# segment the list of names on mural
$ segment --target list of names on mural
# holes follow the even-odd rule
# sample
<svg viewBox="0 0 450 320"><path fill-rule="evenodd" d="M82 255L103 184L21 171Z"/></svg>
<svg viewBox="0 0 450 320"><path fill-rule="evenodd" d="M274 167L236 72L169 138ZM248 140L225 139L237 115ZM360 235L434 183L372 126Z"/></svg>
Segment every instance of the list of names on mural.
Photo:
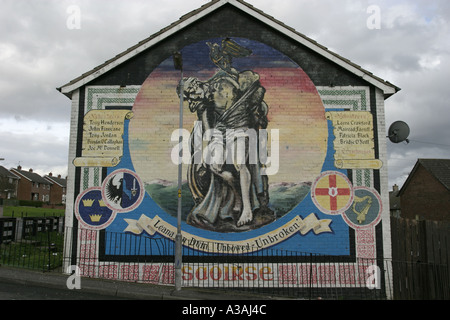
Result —
<svg viewBox="0 0 450 320"><path fill-rule="evenodd" d="M117 165L123 154L123 143L124 123L125 119L131 119L132 112L125 110L92 110L86 114L84 118L83 135L83 140L82 157L77 158L73 161L75 166L96 166L109 167Z"/></svg>
<svg viewBox="0 0 450 320"><path fill-rule="evenodd" d="M339 168L365 168L378 169L382 166L381 161L375 159L375 153L373 127L373 117L370 112L360 111L345 111L343 112L326 112L326 118L332 121L334 131L335 166Z"/></svg>
<svg viewBox="0 0 450 320"><path fill-rule="evenodd" d="M122 130L120 126L123 126L123 121L107 120L102 119L98 119L95 116L89 119L88 128L86 141L88 150L101 153L102 155L113 153L121 150L121 146L123 143L121 135Z"/></svg>

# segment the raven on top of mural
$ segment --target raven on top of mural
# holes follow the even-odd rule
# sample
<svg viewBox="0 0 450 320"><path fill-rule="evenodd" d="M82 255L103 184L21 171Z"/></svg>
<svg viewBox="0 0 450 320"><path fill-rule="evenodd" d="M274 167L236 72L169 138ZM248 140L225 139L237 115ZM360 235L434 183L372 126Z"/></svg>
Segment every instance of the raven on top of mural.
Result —
<svg viewBox="0 0 450 320"><path fill-rule="evenodd" d="M187 219L187 223L200 228L222 232L245 231L263 226L275 220L275 214L269 207L268 177L260 172L264 165L259 161L257 153L249 152L259 140L260 129L266 129L268 124L268 107L264 100L265 89L260 83L258 73L249 70L240 71L233 67L233 59L249 56L253 51L238 44L227 37L220 45L216 43L207 43L210 49L210 60L221 69L208 81L201 81L197 78L191 77L183 80L183 97L188 100L190 112L197 114L198 120L201 124L201 132L210 132L208 143L208 155L210 161L192 162L188 169L188 182L195 204ZM256 135L256 141L249 136L249 130ZM196 157L195 150L191 150L192 158ZM190 137L196 135L196 127ZM178 85L177 92L182 89Z"/></svg>

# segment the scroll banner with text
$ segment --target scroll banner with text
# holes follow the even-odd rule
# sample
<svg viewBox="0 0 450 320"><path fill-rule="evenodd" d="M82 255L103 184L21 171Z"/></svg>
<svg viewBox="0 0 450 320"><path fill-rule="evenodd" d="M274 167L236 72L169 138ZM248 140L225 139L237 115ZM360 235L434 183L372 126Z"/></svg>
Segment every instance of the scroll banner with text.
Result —
<svg viewBox="0 0 450 320"><path fill-rule="evenodd" d="M123 144L124 124L125 120L130 120L133 116L133 112L126 110L91 110L84 116L83 135L82 156L74 159L73 164L77 167L113 167L118 165L123 154Z"/></svg>
<svg viewBox="0 0 450 320"><path fill-rule="evenodd" d="M383 165L381 160L375 158L375 152L373 126L373 116L370 112L360 111L349 111L337 112L331 111L326 113L326 119L332 121L333 131L335 138L334 142L335 156L335 167L341 169L380 169Z"/></svg>
<svg viewBox="0 0 450 320"><path fill-rule="evenodd" d="M304 235L311 231L317 234L328 232L332 232L329 226L332 220L328 219L319 220L313 212L303 220L299 215L295 217L284 225L266 234L256 237L240 241L216 241L197 236L183 231L182 234L182 245L205 252L212 253L222 252L223 253L248 253L260 250L274 245L283 241L299 232ZM140 220L124 219L128 224L124 231L139 235L143 232L153 236L156 232L170 239L175 239L177 228L166 222L156 215L153 219L145 215L141 215Z"/></svg>

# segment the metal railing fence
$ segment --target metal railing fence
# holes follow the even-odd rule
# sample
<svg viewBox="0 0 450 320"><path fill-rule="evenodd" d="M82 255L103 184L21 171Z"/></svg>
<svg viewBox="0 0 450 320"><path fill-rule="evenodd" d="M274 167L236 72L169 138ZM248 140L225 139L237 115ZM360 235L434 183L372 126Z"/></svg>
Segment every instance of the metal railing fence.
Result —
<svg viewBox="0 0 450 320"><path fill-rule="evenodd" d="M63 218L57 217L46 217L44 218L4 218L0 219L0 265L47 271L61 269L62 265L62 254L64 245Z"/></svg>
<svg viewBox="0 0 450 320"><path fill-rule="evenodd" d="M203 242L203 251L183 246L182 287L199 287L230 291L243 291L266 295L305 299L362 299L366 300L381 299L449 299L450 287L448 265L414 264L388 259L364 259L342 256L326 256L310 253L270 249L247 252L241 248L239 253L231 254L224 254L223 244L212 242ZM93 230L62 228L54 229L52 225L44 226L37 232L17 224L15 234L22 233L20 239L4 241L0 244L0 265L66 273L71 266L77 266L83 277L101 278L173 286L175 281L174 258L174 242L169 239Z"/></svg>

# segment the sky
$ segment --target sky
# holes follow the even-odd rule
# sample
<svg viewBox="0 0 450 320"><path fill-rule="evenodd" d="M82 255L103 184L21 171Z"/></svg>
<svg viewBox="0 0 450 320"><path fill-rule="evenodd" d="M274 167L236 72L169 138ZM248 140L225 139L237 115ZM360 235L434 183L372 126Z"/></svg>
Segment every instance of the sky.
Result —
<svg viewBox="0 0 450 320"><path fill-rule="evenodd" d="M26 170L30 168L42 175L50 173L67 176L71 101L56 89L129 48L209 1L203 0L0 0L0 72L0 159L0 165L9 168L20 166ZM450 136L449 115L450 92L446 81L450 72L450 0L248 0L250 4L270 15L379 77L403 89L385 101L386 127L398 120L406 122L410 128L409 142L395 144L387 140L389 189L395 184L402 186L418 158L450 158Z"/></svg>

